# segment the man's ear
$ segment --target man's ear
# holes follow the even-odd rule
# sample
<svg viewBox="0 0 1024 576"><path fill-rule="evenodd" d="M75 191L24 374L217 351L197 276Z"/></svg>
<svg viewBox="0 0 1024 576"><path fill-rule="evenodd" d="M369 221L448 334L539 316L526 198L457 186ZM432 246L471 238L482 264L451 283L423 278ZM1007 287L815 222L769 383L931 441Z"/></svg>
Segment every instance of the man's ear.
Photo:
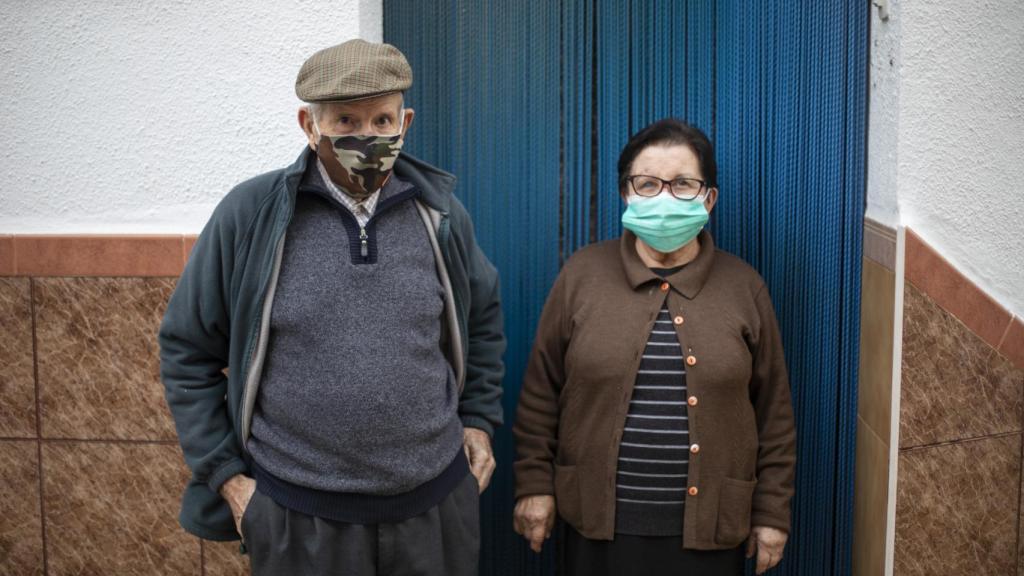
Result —
<svg viewBox="0 0 1024 576"><path fill-rule="evenodd" d="M303 106L298 109L297 119L300 126L304 132L307 138L308 144L311 149L316 150L317 145L319 140L313 126L314 120L313 116L310 111L308 106Z"/></svg>
<svg viewBox="0 0 1024 576"><path fill-rule="evenodd" d="M414 117L415 113L414 109L410 108L405 108L404 111L403 127L402 134L402 139L404 140L409 129L413 122Z"/></svg>

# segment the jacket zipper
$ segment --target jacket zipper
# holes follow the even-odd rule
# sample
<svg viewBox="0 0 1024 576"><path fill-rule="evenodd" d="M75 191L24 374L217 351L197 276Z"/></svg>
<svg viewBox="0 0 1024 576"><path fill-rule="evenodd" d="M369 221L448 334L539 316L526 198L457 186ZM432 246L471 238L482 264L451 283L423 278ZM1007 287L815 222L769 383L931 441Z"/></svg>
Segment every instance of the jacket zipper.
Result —
<svg viewBox="0 0 1024 576"><path fill-rule="evenodd" d="M243 388L240 407L237 418L236 430L242 433L249 390L248 383L254 357L253 352L259 344L259 339L263 321L263 312L267 291L272 277L275 260L279 251L279 245L283 238L283 233L291 219L294 212L295 199L293 195L283 227L280 223L275 231L275 237L270 259L271 260L266 277L262 282L262 286L257 308L258 312L249 334L250 342L243 364L245 370L240 375ZM238 438L243 454L245 451L245 438Z"/></svg>
<svg viewBox="0 0 1024 576"><path fill-rule="evenodd" d="M366 261L369 255L368 236L367 230L379 215L384 213L406 200L413 199L419 194L415 192L412 193L404 193L394 197L389 198L377 206L373 213L367 221L365 225L359 224L358 220L350 210L335 199L329 196L320 195L327 199L337 207L342 213L344 218L349 218L356 223L359 228L360 256Z"/></svg>

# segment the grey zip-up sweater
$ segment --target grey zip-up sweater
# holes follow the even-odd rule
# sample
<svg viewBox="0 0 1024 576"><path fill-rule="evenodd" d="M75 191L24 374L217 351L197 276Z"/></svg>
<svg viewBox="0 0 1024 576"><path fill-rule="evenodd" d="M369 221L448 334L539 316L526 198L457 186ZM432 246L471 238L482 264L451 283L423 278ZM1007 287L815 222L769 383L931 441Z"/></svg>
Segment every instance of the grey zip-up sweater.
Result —
<svg viewBox="0 0 1024 576"><path fill-rule="evenodd" d="M292 166L265 174L238 185L220 203L201 234L170 301L159 333L161 369L167 400L192 477L183 494L180 522L187 531L209 540L233 540L238 538L228 505L217 492L229 477L249 471L243 455L265 360L269 327L268 318L279 271L285 232L293 216L297 187L314 153L306 149ZM500 401L505 343L497 272L477 245L468 212L453 195L455 177L402 153L395 165L395 174L420 190L417 206L439 264L438 274L445 291L445 313L449 346L445 351L461 389L458 412L464 426L483 429L489 433L504 420Z"/></svg>
<svg viewBox="0 0 1024 576"><path fill-rule="evenodd" d="M295 214L288 230L270 321L272 329L247 449L256 465L278 478L309 489L365 495L391 495L408 492L440 475L462 448L462 427L457 416L458 385L440 346L444 299L427 230L415 206L414 190L392 176L382 192L380 207L364 227L373 231L374 259L351 253L350 245L360 225L345 206L330 198L327 191L300 187Z"/></svg>

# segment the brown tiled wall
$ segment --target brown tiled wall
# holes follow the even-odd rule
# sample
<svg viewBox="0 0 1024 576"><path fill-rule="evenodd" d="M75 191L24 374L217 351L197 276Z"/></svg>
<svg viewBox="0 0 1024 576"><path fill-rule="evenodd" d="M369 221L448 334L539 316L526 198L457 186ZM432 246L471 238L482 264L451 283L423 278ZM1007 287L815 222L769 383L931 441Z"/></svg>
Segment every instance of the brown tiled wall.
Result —
<svg viewBox="0 0 1024 576"><path fill-rule="evenodd" d="M971 574L1024 575L1020 562L1021 533L1022 431L1024 415L1024 343L1019 321L976 287L913 232L907 230L900 403L900 438L896 504L895 575Z"/></svg>
<svg viewBox="0 0 1024 576"><path fill-rule="evenodd" d="M185 236L144 237L0 237L0 411L0 574L248 574L245 558L239 555L237 543L204 543L183 531L177 521L180 494L188 477L159 379L155 332L193 239Z"/></svg>
<svg viewBox="0 0 1024 576"><path fill-rule="evenodd" d="M179 495L187 476L159 380L155 335L164 307L195 239L187 236L0 236L0 467L0 556L5 574L245 574L248 568L235 543L200 542L177 525ZM1024 325L975 287L912 232L907 232L895 565L896 574L1024 574L1021 530L1022 422L1024 415ZM891 381L896 249L891 233L869 223L865 232L854 552L854 574L875 575L884 561Z"/></svg>

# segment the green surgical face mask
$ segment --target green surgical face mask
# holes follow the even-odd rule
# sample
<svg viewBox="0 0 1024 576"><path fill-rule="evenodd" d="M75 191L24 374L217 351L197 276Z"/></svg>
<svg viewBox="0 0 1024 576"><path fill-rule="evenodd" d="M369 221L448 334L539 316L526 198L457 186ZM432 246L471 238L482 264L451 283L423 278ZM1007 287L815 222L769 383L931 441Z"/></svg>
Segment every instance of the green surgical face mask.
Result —
<svg viewBox="0 0 1024 576"><path fill-rule="evenodd" d="M651 198L633 196L629 198L626 210L622 216L622 224L648 245L659 252L668 253L674 252L694 239L708 222L709 216L703 202L696 200L680 200L667 193L663 193Z"/></svg>

